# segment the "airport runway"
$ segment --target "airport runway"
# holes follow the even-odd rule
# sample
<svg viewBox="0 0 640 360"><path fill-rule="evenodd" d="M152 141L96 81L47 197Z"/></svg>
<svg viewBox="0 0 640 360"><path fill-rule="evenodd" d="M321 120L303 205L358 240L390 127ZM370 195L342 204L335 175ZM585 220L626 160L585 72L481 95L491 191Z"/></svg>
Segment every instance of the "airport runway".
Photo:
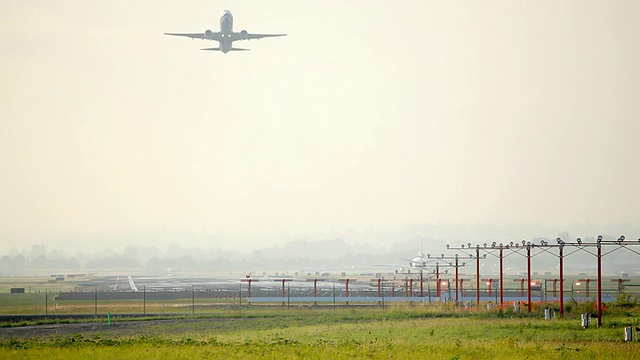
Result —
<svg viewBox="0 0 640 360"><path fill-rule="evenodd" d="M101 300L118 299L140 299L144 297L148 300L168 299L225 299L231 303L301 303L336 302L340 303L355 302L408 301L421 302L456 301L455 290L450 279L441 279L442 284L439 292L436 288L434 281L421 283L416 279L386 279L382 280L365 276L346 278L337 277L333 278L275 277L262 276L256 277L219 276L211 277L196 275L165 276L126 275L124 276L108 276L77 279L76 291L58 293L57 300L91 300L96 292ZM550 282L532 286L531 299L535 302L554 302L560 297L556 289L552 290ZM519 283L505 278L504 302L527 301L526 287L521 288ZM458 302L475 302L477 294L470 281L466 281L463 288L459 289L457 298ZM565 284L565 299L595 300L596 290L594 285L589 293L585 293L584 289L569 293L569 289ZM492 289L482 287L479 295L481 302L499 303L498 289L494 283ZM613 301L620 291L610 285L603 289L603 301ZM640 290L636 285L631 285L632 293Z"/></svg>

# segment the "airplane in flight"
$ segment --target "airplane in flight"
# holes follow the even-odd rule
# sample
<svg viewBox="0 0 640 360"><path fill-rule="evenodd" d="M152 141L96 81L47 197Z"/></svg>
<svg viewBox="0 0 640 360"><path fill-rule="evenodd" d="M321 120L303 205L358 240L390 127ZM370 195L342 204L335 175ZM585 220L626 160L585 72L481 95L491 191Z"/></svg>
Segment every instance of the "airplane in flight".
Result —
<svg viewBox="0 0 640 360"><path fill-rule="evenodd" d="M255 34L249 33L245 30L238 32L233 31L233 15L229 10L225 10L220 20L220 31L215 32L208 29L203 33L165 33L165 35L188 37L193 39L212 40L219 42L219 46L214 48L204 48L200 50L216 51L220 51L225 54L230 51L247 51L250 49L236 48L232 45L234 41L245 40L259 39L267 37L274 37L285 36L288 34Z"/></svg>
<svg viewBox="0 0 640 360"><path fill-rule="evenodd" d="M437 259L431 259L429 255L429 257L425 257L425 255L421 250L416 258L410 259L400 258L403 260L408 262L408 268L405 268L405 265L376 264L372 266L391 267L396 267L395 273L411 273L413 268L414 273L417 270L419 274L423 270L427 269L431 267L432 263L437 261Z"/></svg>

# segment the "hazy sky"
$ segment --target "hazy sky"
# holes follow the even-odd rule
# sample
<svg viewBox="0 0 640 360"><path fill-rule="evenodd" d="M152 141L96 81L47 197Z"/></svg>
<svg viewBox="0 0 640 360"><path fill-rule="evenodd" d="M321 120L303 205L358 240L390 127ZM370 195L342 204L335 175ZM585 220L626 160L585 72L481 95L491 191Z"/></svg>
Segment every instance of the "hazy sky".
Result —
<svg viewBox="0 0 640 360"><path fill-rule="evenodd" d="M607 223L640 221L640 67L640 1L297 1L0 1L0 246L26 247L33 243L108 241L100 245L134 244L163 233L214 234L254 245L289 234L369 227L391 229L410 223L445 223L538 224L562 227L575 222ZM162 32L201 32L208 28L216 31L224 8L234 12L234 29L268 33L288 33L288 37L235 43L252 51L225 54L197 50L216 43L164 36Z"/></svg>

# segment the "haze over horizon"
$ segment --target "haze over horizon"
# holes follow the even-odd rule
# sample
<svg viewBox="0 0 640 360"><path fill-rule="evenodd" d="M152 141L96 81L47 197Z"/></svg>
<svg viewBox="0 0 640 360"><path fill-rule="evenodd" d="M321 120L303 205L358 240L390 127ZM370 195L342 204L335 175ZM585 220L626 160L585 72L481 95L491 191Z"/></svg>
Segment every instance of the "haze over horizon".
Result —
<svg viewBox="0 0 640 360"><path fill-rule="evenodd" d="M298 239L340 238L361 243L370 239L373 244L422 238L462 237L471 227L496 227L496 237L554 236L564 231L580 236L604 233L640 238L640 156L636 138L640 131L640 26L638 1L490 1L486 2L370 1L364 6L338 1L309 2L278 0L266 3L243 1L87 2L3 1L0 13L0 159L0 249L28 248L32 243L64 248L165 244L184 241L186 245L230 249L263 248ZM199 51L216 43L163 36L163 32L200 32L218 29L218 19L226 8L234 13L234 29L260 33L288 33L287 37L235 43L252 51L224 54Z"/></svg>

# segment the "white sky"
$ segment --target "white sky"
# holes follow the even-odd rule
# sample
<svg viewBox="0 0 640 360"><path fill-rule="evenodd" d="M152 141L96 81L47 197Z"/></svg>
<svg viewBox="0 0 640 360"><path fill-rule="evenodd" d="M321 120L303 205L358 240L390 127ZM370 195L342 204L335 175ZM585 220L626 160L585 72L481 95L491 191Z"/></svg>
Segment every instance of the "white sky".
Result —
<svg viewBox="0 0 640 360"><path fill-rule="evenodd" d="M0 1L0 246L5 247L69 239L78 243L125 234L132 241L167 232L220 234L229 239L248 239L261 246L281 235L351 228L396 228L408 223L468 223L560 225L578 222L640 222L640 152L637 139L640 132L640 2L636 1L246 1ZM260 33L288 33L288 37L235 43L252 51L225 54L197 50L216 43L164 36L162 32L199 32L216 29L224 8L234 12L234 29Z"/></svg>

